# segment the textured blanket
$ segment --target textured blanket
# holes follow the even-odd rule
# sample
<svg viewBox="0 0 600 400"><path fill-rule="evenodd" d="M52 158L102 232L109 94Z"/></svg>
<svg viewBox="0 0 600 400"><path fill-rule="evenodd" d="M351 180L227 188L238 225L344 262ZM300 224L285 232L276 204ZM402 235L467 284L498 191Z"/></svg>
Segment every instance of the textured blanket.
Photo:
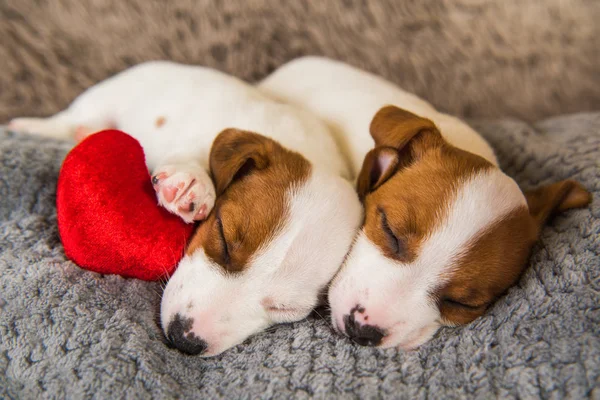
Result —
<svg viewBox="0 0 600 400"><path fill-rule="evenodd" d="M1 0L0 5L0 124L18 116L51 114L63 108L85 88L129 66L146 60L165 59L214 67L251 81L259 80L281 64L299 55L326 55L379 74L452 114L481 118L515 117L521 120L481 120L472 124L492 142L506 171L526 187L571 177L579 180L596 195L591 207L557 216L545 230L522 280L484 316L466 327L442 330L431 342L414 352L360 348L331 332L323 309L303 322L275 327L211 360L185 356L163 345L156 321L161 285L84 272L66 259L57 232L54 198L58 171L69 144L0 131L0 398L232 398L441 398L600 398L600 267L599 254L600 208L600 114L579 114L532 122L553 115L600 109L600 0L417 0L328 0L324 1L234 0Z"/></svg>
<svg viewBox="0 0 600 400"><path fill-rule="evenodd" d="M182 354L164 345L156 321L161 285L83 271L66 259L56 230L55 189L60 164L70 145L0 130L0 398L177 398L292 398L316 397L425 399L480 398L600 398L600 314L598 307L600 284L600 167L600 113L557 117L530 125L514 120L478 121L471 124L493 143L504 169L526 187L572 177L579 180L596 195L591 207L557 216L544 230L523 278L487 314L465 327L441 330L432 341L413 352L359 347L332 332L322 309L304 321L274 327L215 358L205 359Z"/></svg>

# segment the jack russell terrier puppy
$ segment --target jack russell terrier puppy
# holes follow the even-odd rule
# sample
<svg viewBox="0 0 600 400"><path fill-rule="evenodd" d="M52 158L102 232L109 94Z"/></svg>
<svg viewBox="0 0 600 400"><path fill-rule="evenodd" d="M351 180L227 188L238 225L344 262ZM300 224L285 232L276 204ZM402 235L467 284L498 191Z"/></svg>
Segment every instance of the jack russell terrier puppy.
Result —
<svg viewBox="0 0 600 400"><path fill-rule="evenodd" d="M284 65L261 83L261 89L284 101L301 106L323 119L350 157L365 215L364 220L346 261L330 286L329 297L334 328L362 345L411 349L429 340L441 326L452 326L469 323L484 313L486 309L518 279L526 265L531 248L538 236L542 225L552 213L587 205L592 196L577 182L564 181L523 193L515 181L500 170L494 153L485 140L466 124L451 116L438 112L427 102L378 77L338 62L307 56Z"/></svg>
<svg viewBox="0 0 600 400"><path fill-rule="evenodd" d="M9 128L59 138L82 137L111 126L133 135L143 147L160 205L189 222L203 219L188 245L185 256L168 282L161 302L161 324L167 339L184 353L214 356L273 324L301 320L309 314L341 265L360 226L362 207L350 180L350 173L327 127L316 117L295 107L276 102L249 84L211 69L164 62L151 62L134 67L96 85L79 96L67 110L47 119L23 118L12 120Z"/></svg>

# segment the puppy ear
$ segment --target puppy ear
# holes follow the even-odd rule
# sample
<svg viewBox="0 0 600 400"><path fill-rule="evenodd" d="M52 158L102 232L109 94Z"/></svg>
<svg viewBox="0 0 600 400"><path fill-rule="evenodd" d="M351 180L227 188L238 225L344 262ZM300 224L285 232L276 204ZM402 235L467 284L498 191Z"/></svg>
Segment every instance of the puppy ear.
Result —
<svg viewBox="0 0 600 400"><path fill-rule="evenodd" d="M444 142L435 124L431 121L394 106L386 106L378 111L370 125L370 132L375 142L375 148L367 154L357 180L357 191L362 201L367 194L380 186L392 176L398 170L410 164L421 156L429 149L436 146L441 146Z"/></svg>
<svg viewBox="0 0 600 400"><path fill-rule="evenodd" d="M270 162L269 156L272 150L273 142L269 139L261 135L254 133L236 129L230 128L221 132L216 138L211 148L210 157L210 168L213 179L215 183L216 195L221 195L235 180L239 179L255 170L261 170L267 168Z"/></svg>
<svg viewBox="0 0 600 400"><path fill-rule="evenodd" d="M381 185L394 174L399 164L399 153L395 148L387 147L378 147L368 152L364 159L362 167L357 180L357 191L361 202L365 198L367 194L371 192Z"/></svg>
<svg viewBox="0 0 600 400"><path fill-rule="evenodd" d="M582 185L575 181L571 180L565 180L524 192L528 205L530 214L537 224L539 228L555 213L574 208L579 208L587 206L592 201L592 196Z"/></svg>
<svg viewBox="0 0 600 400"><path fill-rule="evenodd" d="M420 117L407 111L394 106L386 106L379 110L374 117L370 125L370 133L374 140L376 147L383 146L391 147L402 150L419 135L421 141L419 150L423 150L429 146L444 143L441 135L435 124L431 120Z"/></svg>

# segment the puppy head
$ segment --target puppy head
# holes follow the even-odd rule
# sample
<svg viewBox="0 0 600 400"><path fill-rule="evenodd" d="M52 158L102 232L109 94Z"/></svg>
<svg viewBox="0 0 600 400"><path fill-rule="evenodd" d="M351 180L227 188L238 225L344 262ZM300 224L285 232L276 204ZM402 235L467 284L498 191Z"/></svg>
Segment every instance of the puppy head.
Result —
<svg viewBox="0 0 600 400"><path fill-rule="evenodd" d="M217 136L211 149L210 166L216 189L217 199L212 213L198 228L187 249L186 255L169 281L162 298L161 317L164 333L174 345L185 352L209 357L220 353L273 324L304 319L317 304L319 296L340 267L360 224L362 210L356 192L349 182L314 167L301 155L288 150L269 138L249 132L229 128Z"/></svg>
<svg viewBox="0 0 600 400"><path fill-rule="evenodd" d="M365 218L355 243L344 265L332 283L329 294L334 327L362 344L390 347L414 348L430 339L440 326L465 324L480 316L494 300L516 282L526 264L529 252L539 233L541 226L553 212L587 205L591 198L589 193L575 181L565 181L523 193L513 180L482 158L449 145L432 122L390 105L380 110L372 120L371 131L376 147L366 156L357 184L358 192L365 208Z"/></svg>

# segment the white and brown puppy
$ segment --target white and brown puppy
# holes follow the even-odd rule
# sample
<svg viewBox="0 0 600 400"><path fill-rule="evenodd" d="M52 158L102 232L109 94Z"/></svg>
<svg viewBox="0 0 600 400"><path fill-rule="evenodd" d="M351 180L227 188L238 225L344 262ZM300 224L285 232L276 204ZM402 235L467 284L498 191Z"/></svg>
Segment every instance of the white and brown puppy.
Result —
<svg viewBox="0 0 600 400"><path fill-rule="evenodd" d="M317 118L292 106L277 103L244 82L210 69L164 62L152 62L132 68L94 86L78 97L68 109L48 119L17 118L9 125L12 129L64 138L84 135L104 128L116 127L138 139L143 146L160 204L187 221L207 219L197 229L178 268L167 284L162 300L161 313L162 326L167 337L176 347L187 353L214 356L273 324L304 319L317 304L319 296L341 266L361 221L362 209L342 157L325 125Z"/></svg>
<svg viewBox="0 0 600 400"><path fill-rule="evenodd" d="M309 57L293 61L278 70L260 84L263 90L285 101L302 106L321 117L345 146L357 178L357 188L365 209L365 218L349 256L330 287L329 296L334 327L361 344L388 347L414 348L429 340L441 326L465 324L482 315L492 302L516 282L525 267L531 247L539 235L541 226L551 213L588 205L591 195L575 181L564 181L523 193L515 181L501 171L491 148L474 130L456 118L436 111L430 104L378 77L341 63L320 58Z"/></svg>

